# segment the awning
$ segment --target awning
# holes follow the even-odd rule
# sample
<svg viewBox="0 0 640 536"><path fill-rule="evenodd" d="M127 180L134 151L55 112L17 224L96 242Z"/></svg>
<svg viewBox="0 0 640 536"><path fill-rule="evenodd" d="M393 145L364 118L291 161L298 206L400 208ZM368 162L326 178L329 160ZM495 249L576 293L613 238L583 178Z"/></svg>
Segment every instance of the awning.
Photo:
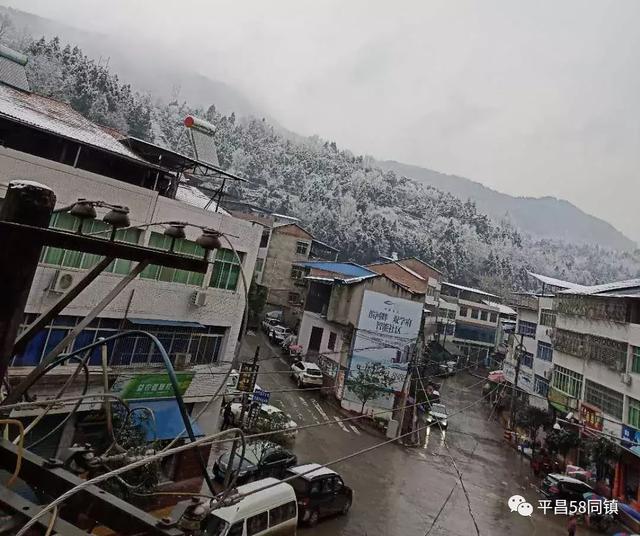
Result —
<svg viewBox="0 0 640 536"><path fill-rule="evenodd" d="M184 429L184 425L178 405L175 400L150 400L146 401L129 402L129 408L148 408L153 412L155 419L155 428L154 425L154 419L148 418L148 412L142 411L136 411L132 417L133 421L140 424L145 430L146 437L147 441L162 440L166 440L173 439L182 433L182 437L189 437ZM192 427L196 437L204 435L196 423L192 421Z"/></svg>
<svg viewBox="0 0 640 536"><path fill-rule="evenodd" d="M205 329L204 325L198 322L188 321L172 320L150 319L132 318L128 318L128 320L131 324L138 325L154 325L165 326L180 327L201 329Z"/></svg>

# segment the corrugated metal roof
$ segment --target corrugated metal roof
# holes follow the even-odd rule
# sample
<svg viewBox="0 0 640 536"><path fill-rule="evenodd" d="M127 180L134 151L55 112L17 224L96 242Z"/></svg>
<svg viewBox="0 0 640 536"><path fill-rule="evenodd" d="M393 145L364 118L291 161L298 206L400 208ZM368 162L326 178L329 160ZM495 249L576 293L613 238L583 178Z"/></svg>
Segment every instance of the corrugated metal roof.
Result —
<svg viewBox="0 0 640 536"><path fill-rule="evenodd" d="M598 295L606 295L620 297L627 296L632 298L639 289L640 291L640 279L632 279L622 281L614 282L598 285L586 286L576 289L571 289L560 292L562 294ZM626 292L617 292L622 290Z"/></svg>
<svg viewBox="0 0 640 536"><path fill-rule="evenodd" d="M309 261L307 262L298 262L294 265L305 267L318 269L355 278L374 275L378 275L376 273L360 265L353 263L346 263L326 261Z"/></svg>
<svg viewBox="0 0 640 536"><path fill-rule="evenodd" d="M513 315L517 315L517 312L509 306L487 300L483 300L483 303L492 307L493 307L497 308L500 314Z"/></svg>
<svg viewBox="0 0 640 536"><path fill-rule="evenodd" d="M528 274L543 283L549 285L566 289L576 289L585 288L585 286L574 283L569 282L555 278L538 274L532 272L528 272Z"/></svg>
<svg viewBox="0 0 640 536"><path fill-rule="evenodd" d="M28 93L0 84L0 115L11 120L90 146L106 151L151 167L157 167L143 159L126 147L96 124L90 121L74 110L67 104L56 100L32 93Z"/></svg>
<svg viewBox="0 0 640 536"><path fill-rule="evenodd" d="M228 212L220 207L216 210L216 203L211 201L209 197L197 188L191 185L185 184L180 184L177 190L175 199L184 203L212 212L216 212L228 215Z"/></svg>
<svg viewBox="0 0 640 536"><path fill-rule="evenodd" d="M499 296L490 293L477 289L456 284L447 282L442 282L442 285L444 285L461 290L492 297L499 298Z"/></svg>

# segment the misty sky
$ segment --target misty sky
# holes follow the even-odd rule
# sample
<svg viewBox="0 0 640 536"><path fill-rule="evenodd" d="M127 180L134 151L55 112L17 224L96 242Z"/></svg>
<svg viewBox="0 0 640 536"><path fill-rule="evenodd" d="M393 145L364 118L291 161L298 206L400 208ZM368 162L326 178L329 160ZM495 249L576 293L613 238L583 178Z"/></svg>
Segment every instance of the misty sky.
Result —
<svg viewBox="0 0 640 536"><path fill-rule="evenodd" d="M550 195L567 199L588 212L606 219L638 241L640 232L636 227L640 186L636 178L640 160L640 33L637 28L640 14L640 1L634 0L469 0L415 1L341 0L271 0L239 1L193 0L6 0L11 6L96 31L116 33L134 44L145 40L163 50L180 48L184 62L205 74L238 87L260 108L291 130L304 134L318 134L360 153L422 165L447 173L462 175L509 194L536 196Z"/></svg>

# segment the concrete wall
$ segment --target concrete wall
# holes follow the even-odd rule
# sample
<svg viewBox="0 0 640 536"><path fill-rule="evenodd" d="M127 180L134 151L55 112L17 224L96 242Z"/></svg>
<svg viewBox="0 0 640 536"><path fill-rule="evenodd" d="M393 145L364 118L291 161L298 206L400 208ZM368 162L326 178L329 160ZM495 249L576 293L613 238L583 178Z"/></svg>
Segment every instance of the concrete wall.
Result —
<svg viewBox="0 0 640 536"><path fill-rule="evenodd" d="M319 352L326 355L336 362L346 366L348 354L348 345L344 348L346 343L345 338L345 327L334 323L329 322L319 314L308 311L304 311L298 336L298 342L303 348L303 354L307 354L312 328L317 327L323 329L323 334ZM336 333L336 341L333 350L328 347L330 332Z"/></svg>
<svg viewBox="0 0 640 536"><path fill-rule="evenodd" d="M57 206L63 206L83 197L129 206L132 225L168 221L182 221L214 228L230 235L229 239L240 253L244 253L243 267L250 283L262 230L261 226L229 216L208 211L174 200L158 196L157 192L124 183L120 181L16 151L0 148L0 183L5 184L14 179L29 179L45 184L53 189L57 197ZM196 307L191 304L191 296L200 287L137 278L105 310L100 316L121 319L128 310L128 316L164 320L186 320L230 328L221 358L228 360L232 358L244 309L244 286L240 279L236 292L206 287L208 302L206 306ZM103 274L95 281L68 307L60 314L66 315L85 316L93 307L122 277L114 274ZM40 313L57 300L59 296L46 290L58 267L40 266L36 274L27 305L27 312ZM187 238L194 239L201 233L199 229L187 228ZM151 227L145 232L143 240L145 244L152 229L162 233L163 227ZM209 281L212 268L211 264L204 283ZM84 270L60 269L81 274ZM100 216L106 211L98 211ZM227 247L223 238L223 247Z"/></svg>
<svg viewBox="0 0 640 536"><path fill-rule="evenodd" d="M303 301L305 293L305 287L295 283L301 283L291 278L292 263L308 260L311 243L311 235L294 225L275 227L272 230L262 276L261 283L269 289L267 300L268 304L289 307L289 292L297 292ZM300 254L296 252L298 242L304 242L308 244L307 254Z"/></svg>

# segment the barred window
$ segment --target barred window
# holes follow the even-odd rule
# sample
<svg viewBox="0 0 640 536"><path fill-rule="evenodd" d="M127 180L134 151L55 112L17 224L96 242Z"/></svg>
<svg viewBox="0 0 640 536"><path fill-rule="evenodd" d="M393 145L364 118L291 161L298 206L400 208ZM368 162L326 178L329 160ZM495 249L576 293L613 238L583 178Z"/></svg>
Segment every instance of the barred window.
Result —
<svg viewBox="0 0 640 536"><path fill-rule="evenodd" d="M211 287L235 291L236 290L241 270L241 264L233 250L220 248L216 252L216 257L214 262L212 276L209 285ZM241 259L243 254L239 253Z"/></svg>
<svg viewBox="0 0 640 536"><path fill-rule="evenodd" d="M553 371L553 381L552 383L553 387L565 393L574 398L580 398L582 388L583 376L580 374L569 369L556 365Z"/></svg>
<svg viewBox="0 0 640 536"><path fill-rule="evenodd" d="M585 401L599 407L604 413L612 416L618 419L622 419L624 395L604 386L586 379L585 388Z"/></svg>
<svg viewBox="0 0 640 536"><path fill-rule="evenodd" d="M556 312L550 309L542 309L540 315L540 325L551 327L555 327L556 323Z"/></svg>
<svg viewBox="0 0 640 536"><path fill-rule="evenodd" d="M195 272L155 265L150 265L142 272L140 277L154 280L201 286L204 280L204 274ZM176 239L174 243L174 252L187 256L203 258L205 250L194 242L184 239ZM163 234L156 232L152 232L150 236L149 247L166 251L170 249L172 238Z"/></svg>
<svg viewBox="0 0 640 536"><path fill-rule="evenodd" d="M549 381L538 375L534 375L534 392L542 396L548 397Z"/></svg>
<svg viewBox="0 0 640 536"><path fill-rule="evenodd" d="M518 320L518 333L525 336L535 338L536 334L537 324L533 322L523 321L525 320Z"/></svg>
<svg viewBox="0 0 640 536"><path fill-rule="evenodd" d="M629 406L628 411L628 424L636 429L640 428L640 401L630 397L628 397L628 402Z"/></svg>
<svg viewBox="0 0 640 536"><path fill-rule="evenodd" d="M522 355L521 360L521 364L524 366L531 368L533 367L533 354L529 352L524 352Z"/></svg>
<svg viewBox="0 0 640 536"><path fill-rule="evenodd" d="M553 346L547 343L539 341L537 345L537 353L536 357L539 359L550 362L552 361L553 353Z"/></svg>
<svg viewBox="0 0 640 536"><path fill-rule="evenodd" d="M633 346L632 349L632 365L631 372L638 373L640 373L640 347Z"/></svg>
<svg viewBox="0 0 640 536"><path fill-rule="evenodd" d="M591 359L603 363L610 368L619 372L624 372L626 368L627 348L627 343L603 337L579 333L561 329L556 329L553 338L553 345L554 349L583 359Z"/></svg>

